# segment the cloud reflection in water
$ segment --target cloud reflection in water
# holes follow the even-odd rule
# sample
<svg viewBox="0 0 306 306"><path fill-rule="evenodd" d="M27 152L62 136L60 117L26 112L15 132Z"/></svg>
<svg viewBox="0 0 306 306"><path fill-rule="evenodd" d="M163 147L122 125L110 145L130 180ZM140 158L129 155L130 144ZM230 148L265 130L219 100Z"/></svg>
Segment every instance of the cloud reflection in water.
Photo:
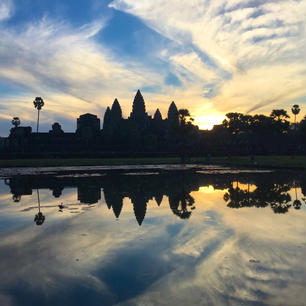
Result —
<svg viewBox="0 0 306 306"><path fill-rule="evenodd" d="M299 211L290 207L288 214L275 214L271 208L244 207L238 210L229 208L223 198L226 192L237 185L231 177L179 175L166 177L154 174L155 180L148 176L138 179L133 177L133 184L128 184L132 179L122 176L116 177L116 190L112 189L111 184L105 177L86 180L77 179L75 186L69 182L70 189L63 188L62 193L58 198L53 198L45 181L29 180L31 189L40 188L42 210L46 216L46 221L40 228L35 225L32 218L36 212L35 208L36 194L22 195L20 202L15 203L5 195L7 190L1 188L1 219L4 224L18 223L18 227L1 227L0 254L1 287L0 302L5 305L181 305L302 305L305 297L305 204ZM194 208L190 218L184 220L175 215L169 199L188 195L194 199ZM97 202L92 204L90 209L84 210L87 204L82 202L87 195L70 187L84 188L87 182L91 184L90 200L96 194ZM146 207L145 218L140 227L135 221L135 205L136 201L142 201ZM288 192L292 202L295 196L294 186L298 186L296 195L300 198L304 187L287 178ZM57 206L61 201L69 208L68 204L79 205L79 213L71 214L67 208L60 213ZM247 178L252 184L251 192L255 192L259 181L251 175ZM103 186L102 196L93 191L93 186ZM238 188L247 191L247 184L242 178ZM113 206L117 203L122 204L118 217ZM275 183L283 184L278 176ZM49 186L50 190L55 186L53 181ZM113 198L113 192L120 198Z"/></svg>

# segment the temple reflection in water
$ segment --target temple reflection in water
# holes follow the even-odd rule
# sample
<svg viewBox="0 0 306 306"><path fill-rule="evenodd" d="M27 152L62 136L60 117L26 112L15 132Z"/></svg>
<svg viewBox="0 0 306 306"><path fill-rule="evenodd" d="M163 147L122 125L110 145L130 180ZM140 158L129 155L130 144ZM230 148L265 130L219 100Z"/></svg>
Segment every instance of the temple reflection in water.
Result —
<svg viewBox="0 0 306 306"><path fill-rule="evenodd" d="M205 186L212 186L214 190L220 190L224 192L223 200L229 208L256 207L269 207L276 213L287 213L290 208L299 209L305 201L306 191L306 180L303 174L297 175L286 172L277 174L273 173L239 173L239 180L237 174L233 173L216 174L210 173L201 173L201 171L166 171L152 174L145 172L140 173L120 172L114 172L92 175L82 175L18 176L6 179L5 183L9 186L14 202L20 202L22 195L31 195L36 189L39 202L39 189L50 189L54 197L59 199L60 210L65 209L65 205L61 204L60 199L65 188L77 188L78 205L92 205L98 203L103 193L105 202L108 208L112 210L116 218L119 218L123 207L124 198L129 198L133 206L134 214L139 225L141 225L146 215L147 205L150 200L154 200L159 207L164 198L168 200L169 207L174 214L183 220L189 218L196 207L196 203L191 193ZM302 198L297 197L297 188L301 188ZM288 192L293 189L295 197ZM40 214L40 203L38 203L38 214ZM43 223L40 218L39 224Z"/></svg>

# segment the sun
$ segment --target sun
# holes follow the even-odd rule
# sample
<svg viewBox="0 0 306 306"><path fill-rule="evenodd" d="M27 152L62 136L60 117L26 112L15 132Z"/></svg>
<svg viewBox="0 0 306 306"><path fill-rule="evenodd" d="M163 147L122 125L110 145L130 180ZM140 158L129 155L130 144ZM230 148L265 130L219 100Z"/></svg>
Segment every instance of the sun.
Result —
<svg viewBox="0 0 306 306"><path fill-rule="evenodd" d="M194 124L200 126L198 127L202 130L211 130L215 124L216 125L221 124L222 122L225 118L225 116L217 113L210 113L212 114L203 115L199 114L194 116Z"/></svg>

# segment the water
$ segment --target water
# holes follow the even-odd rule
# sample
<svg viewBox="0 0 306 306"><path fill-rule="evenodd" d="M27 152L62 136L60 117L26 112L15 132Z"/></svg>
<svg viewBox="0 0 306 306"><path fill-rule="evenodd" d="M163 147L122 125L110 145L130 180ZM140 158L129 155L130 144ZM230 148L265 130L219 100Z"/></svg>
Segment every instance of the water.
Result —
<svg viewBox="0 0 306 306"><path fill-rule="evenodd" d="M305 305L305 212L306 182L304 173L284 171L261 171L208 167L153 166L149 167L46 169L19 170L19 176L13 176L17 172L1 170L0 190L0 305L44 306L71 305L215 305L219 306L260 305Z"/></svg>

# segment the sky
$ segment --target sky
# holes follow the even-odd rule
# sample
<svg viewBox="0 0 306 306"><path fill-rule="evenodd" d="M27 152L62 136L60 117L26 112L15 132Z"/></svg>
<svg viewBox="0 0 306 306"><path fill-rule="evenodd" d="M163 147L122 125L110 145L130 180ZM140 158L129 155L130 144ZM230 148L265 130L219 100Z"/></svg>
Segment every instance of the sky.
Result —
<svg viewBox="0 0 306 306"><path fill-rule="evenodd" d="M22 125L35 127L37 113L32 103L36 96L42 97L46 103L41 112L40 131L49 131L53 122L60 122L64 131L76 131L76 117L87 112L95 114L102 119L106 108L117 98L122 108L124 117L129 116L136 91L140 89L144 97L148 114L152 116L158 107L165 118L170 102L174 100L178 108L187 108L201 129L206 129L222 122L227 112L260 113L269 115L272 109L285 108L289 113L293 104L299 104L301 108L298 120L305 116L306 80L305 41L306 1L278 0L138 0L0 0L0 136L8 136L12 117L19 116Z"/></svg>

